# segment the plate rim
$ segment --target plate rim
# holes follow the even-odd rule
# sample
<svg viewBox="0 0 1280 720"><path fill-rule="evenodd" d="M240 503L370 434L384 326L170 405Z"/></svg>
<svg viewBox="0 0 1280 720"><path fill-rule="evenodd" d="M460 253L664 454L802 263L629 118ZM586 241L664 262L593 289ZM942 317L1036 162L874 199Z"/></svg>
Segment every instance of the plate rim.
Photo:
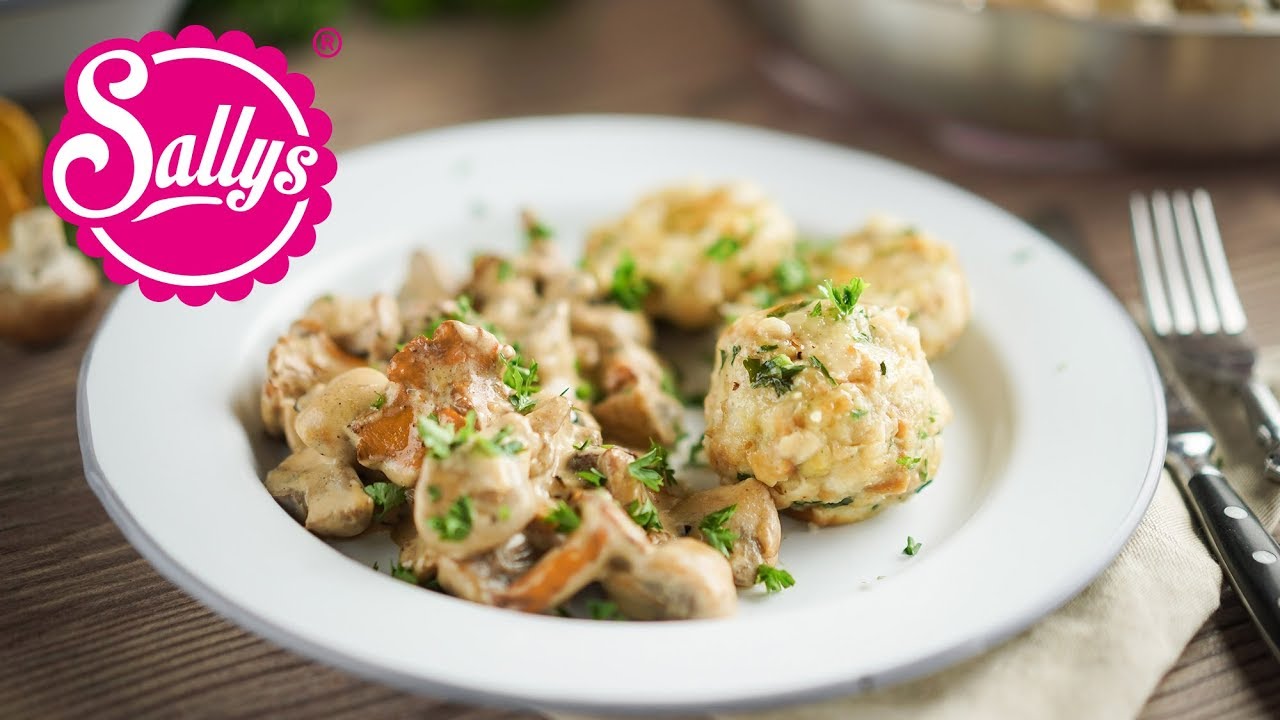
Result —
<svg viewBox="0 0 1280 720"><path fill-rule="evenodd" d="M352 148L344 156L374 151L385 147L454 130L503 125L512 127L562 122L621 122L666 123L670 127L689 125L751 132L777 140L850 153L893 166L898 170L947 188L986 210L1013 218L1038 239L1040 248L1076 266L1122 322L1130 348L1141 365L1156 416L1151 455L1132 507L1108 540L1107 549L1074 583L1063 583L1065 590L1048 597L1043 603L993 624L989 630L927 655L836 682L817 682L781 692L737 693L733 698L618 705L566 697L534 702L526 698L432 678L372 662L317 643L238 604L172 558L160 544L150 537L120 500L97 459L88 409L87 377L101 334L123 299L138 289L133 285L119 292L98 324L78 371L76 397L76 423L86 481L126 539L160 574L227 621L315 662L420 695L454 698L492 707L547 709L627 715L760 709L860 694L874 688L892 685L933 673L990 650L1059 609L1089 586L1113 563L1144 517L1159 483L1167 438L1166 409L1155 361L1135 319L1108 287L1087 267L1026 221L980 196L941 177L876 153L808 136L745 123L652 114L605 114L540 115L493 119L432 128Z"/></svg>

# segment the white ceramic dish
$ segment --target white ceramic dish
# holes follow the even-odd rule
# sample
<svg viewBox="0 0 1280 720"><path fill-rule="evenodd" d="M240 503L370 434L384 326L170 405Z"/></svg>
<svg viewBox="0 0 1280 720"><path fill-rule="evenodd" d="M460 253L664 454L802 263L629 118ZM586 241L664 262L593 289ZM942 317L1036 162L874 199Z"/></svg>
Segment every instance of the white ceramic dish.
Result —
<svg viewBox="0 0 1280 720"><path fill-rule="evenodd" d="M1165 441L1162 400L1148 351L1120 307L1091 276L1034 231L993 206L936 179L881 159L810 140L719 123L669 119L585 116L491 122L416 135L346 154L331 189L335 207L312 253L298 261L281 284L256 288L246 301L197 307L149 302L133 289L123 293L103 323L82 368L77 409L88 481L131 542L167 577L229 619L302 654L364 676L417 691L491 703L632 713L757 706L852 692L930 672L992 647L1070 599L1110 562L1142 516L1155 486ZM799 583L776 597L748 593L733 620L672 623L609 623L517 614L422 591L384 574L392 555L384 545L362 541L334 548L303 531L264 492L259 479L280 451L260 437L255 399L267 348L312 297L329 291L366 292L399 284L407 249L425 244L460 267L478 247L516 248L516 209L534 206L575 255L584 227L625 207L643 189L695 174L758 180L813 235L835 235L880 209L908 219L955 244L974 287L974 320L964 339L935 369L956 410L940 475L919 497L864 524L812 533L797 524L786 525L782 559ZM901 554L908 533L925 543L914 559ZM366 564L380 557L383 574Z"/></svg>

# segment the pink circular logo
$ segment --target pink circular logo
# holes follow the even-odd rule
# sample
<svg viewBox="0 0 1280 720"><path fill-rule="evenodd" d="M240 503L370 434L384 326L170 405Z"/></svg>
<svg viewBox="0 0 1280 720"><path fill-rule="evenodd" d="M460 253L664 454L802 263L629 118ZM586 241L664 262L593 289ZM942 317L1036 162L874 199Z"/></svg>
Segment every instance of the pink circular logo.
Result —
<svg viewBox="0 0 1280 720"><path fill-rule="evenodd" d="M327 217L332 205L324 186L336 175L336 157L324 147L332 131L328 116L311 106L315 91L308 77L287 71L286 57L274 47L257 47L245 33L229 32L216 39L205 27L191 26L172 37L157 31L137 41L119 39L102 42L82 53L71 66L65 88L68 112L45 157L44 186L49 203L61 217L78 226L77 244L89 257L102 258L106 277L121 285L137 281L144 296L162 302L175 295L186 305L201 306L215 295L233 301L246 297L255 282L276 283L286 275L290 257L301 257L314 246L316 225Z"/></svg>

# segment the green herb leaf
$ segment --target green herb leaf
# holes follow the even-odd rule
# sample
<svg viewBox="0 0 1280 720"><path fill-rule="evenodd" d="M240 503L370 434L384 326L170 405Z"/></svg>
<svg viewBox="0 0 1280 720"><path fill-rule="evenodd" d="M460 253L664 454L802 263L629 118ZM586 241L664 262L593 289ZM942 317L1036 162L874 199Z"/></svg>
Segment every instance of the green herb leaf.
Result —
<svg viewBox="0 0 1280 720"><path fill-rule="evenodd" d="M587 602L587 608L591 618L594 620L617 621L624 621L628 619L625 616L614 602L605 600L592 599Z"/></svg>
<svg viewBox="0 0 1280 720"><path fill-rule="evenodd" d="M883 376L887 376L887 366L885 362L881 360L880 365L880 374Z"/></svg>
<svg viewBox="0 0 1280 720"><path fill-rule="evenodd" d="M776 307L767 314L767 317L774 318L780 318L788 314L804 307L808 301L802 300L785 303Z"/></svg>
<svg viewBox="0 0 1280 720"><path fill-rule="evenodd" d="M596 487L600 487L606 482L606 476L594 467L589 469L577 472L576 475L589 484Z"/></svg>
<svg viewBox="0 0 1280 720"><path fill-rule="evenodd" d="M505 282L514 276L514 268L512 264L509 260L504 259L499 262L497 273L497 279L501 282Z"/></svg>
<svg viewBox="0 0 1280 720"><path fill-rule="evenodd" d="M791 390L795 376L804 369L804 365L792 362L786 355L777 355L769 359L762 361L757 358L748 358L744 360L744 367L747 372L752 387L766 387L774 389L779 398Z"/></svg>
<svg viewBox="0 0 1280 720"><path fill-rule="evenodd" d="M705 252L705 256L722 263L741 249L741 242L735 238L727 236L720 236Z"/></svg>
<svg viewBox="0 0 1280 720"><path fill-rule="evenodd" d="M642 483L650 490L655 492L659 490L665 482L672 478L672 473L668 463L666 450L661 446L651 442L651 448L647 453L628 464L628 471L631 476Z"/></svg>
<svg viewBox="0 0 1280 720"><path fill-rule="evenodd" d="M843 507L852 504L854 497L847 497L835 502L809 501L797 501L792 503L792 507L810 507L833 508Z"/></svg>
<svg viewBox="0 0 1280 720"><path fill-rule="evenodd" d="M841 286L834 286L830 280L824 281L819 287L819 291L823 297L831 302L834 308L837 318L844 318L853 312L859 298L865 289L866 283L860 278L855 277L846 284Z"/></svg>
<svg viewBox="0 0 1280 720"><path fill-rule="evenodd" d="M897 459L897 464L906 468L913 468L921 462L922 458L920 457L916 457L902 456Z"/></svg>
<svg viewBox="0 0 1280 720"><path fill-rule="evenodd" d="M533 397L539 390L538 363L535 361L525 366L521 357L517 355L511 358L503 358L504 367L503 382L512 392L509 399L516 411L526 415L537 405Z"/></svg>
<svg viewBox="0 0 1280 720"><path fill-rule="evenodd" d="M375 399L371 404L370 407L374 409L380 409L384 406L386 401L386 397L384 393L379 393Z"/></svg>
<svg viewBox="0 0 1280 720"><path fill-rule="evenodd" d="M405 503L406 499L406 493L404 488L391 482L378 482L364 486L364 491L373 501L376 514L374 522L380 522L388 512Z"/></svg>
<svg viewBox="0 0 1280 720"><path fill-rule="evenodd" d="M429 525L439 536L444 541L456 542L464 540L471 533L473 518L473 504L469 497L464 495L459 497L449 508L444 515L429 518Z"/></svg>
<svg viewBox="0 0 1280 720"><path fill-rule="evenodd" d="M795 581L793 577L788 571L773 567L767 564L762 564L757 567L756 584L763 583L767 592L772 594L795 585Z"/></svg>
<svg viewBox="0 0 1280 720"><path fill-rule="evenodd" d="M738 538L738 534L723 526L736 513L736 504L721 509L705 516L699 524L698 528L703 536L704 541L727 557L731 555L734 543Z"/></svg>
<svg viewBox="0 0 1280 720"><path fill-rule="evenodd" d="M577 512L569 505L565 501L560 500L549 514L545 518L548 523L552 524L557 532L564 533L570 533L577 529L581 523L581 519Z"/></svg>
<svg viewBox="0 0 1280 720"><path fill-rule="evenodd" d="M554 235L550 228L538 220L530 216L527 216L525 226L526 237L530 243L536 243L550 239Z"/></svg>
<svg viewBox="0 0 1280 720"><path fill-rule="evenodd" d="M630 502L626 509L632 519L647 532L663 530L658 511L650 499L646 498L643 502L635 501Z"/></svg>
<svg viewBox="0 0 1280 720"><path fill-rule="evenodd" d="M638 275L635 260L629 253L624 252L614 270L609 295L611 299L624 308L630 310L636 310L640 308L650 289L648 283Z"/></svg>
<svg viewBox="0 0 1280 720"><path fill-rule="evenodd" d="M832 386L836 386L838 384L822 361L817 356L811 355L810 358L810 364L822 373Z"/></svg>
<svg viewBox="0 0 1280 720"><path fill-rule="evenodd" d="M706 436L704 432L699 438L690 448L686 465L693 466L701 464L698 459L699 454L704 450Z"/></svg>
<svg viewBox="0 0 1280 720"><path fill-rule="evenodd" d="M732 348L732 354L730 360L731 365L736 362L736 359L740 353L742 348L738 345L734 345Z"/></svg>
<svg viewBox="0 0 1280 720"><path fill-rule="evenodd" d="M867 415L870 410L862 409L860 410L854 410L850 412L851 419L855 420L859 420Z"/></svg>
<svg viewBox="0 0 1280 720"><path fill-rule="evenodd" d="M906 555L911 556L917 555L922 545L922 543L915 540L912 536L908 536L906 545L902 552Z"/></svg>
<svg viewBox="0 0 1280 720"><path fill-rule="evenodd" d="M774 280L780 292L786 295L794 294L808 287L811 283L808 267L800 258L791 257L781 262L775 269L773 275Z"/></svg>
<svg viewBox="0 0 1280 720"><path fill-rule="evenodd" d="M438 459L444 459L449 457L453 450L464 444L474 435L476 418L474 411L468 411L464 425L461 429L455 430L452 425L441 424L434 415L418 418L417 425L417 431L424 445L432 456Z"/></svg>
<svg viewBox="0 0 1280 720"><path fill-rule="evenodd" d="M412 570L402 565L397 561L392 564L390 571L391 576L399 580L415 585L419 585L419 580Z"/></svg>
<svg viewBox="0 0 1280 720"><path fill-rule="evenodd" d="M452 320L469 324L475 324L475 312L469 297L464 294L454 299L455 310L448 311L433 320L423 334L428 338L433 337L436 330L447 320Z"/></svg>
<svg viewBox="0 0 1280 720"><path fill-rule="evenodd" d="M934 480L931 478L926 481L915 490L915 493L918 494L927 487L932 484Z"/></svg>
<svg viewBox="0 0 1280 720"><path fill-rule="evenodd" d="M490 457L495 457L501 455L514 455L524 451L526 447L520 440L511 436L514 431L512 427L504 426L491 438L480 436L475 439L475 449Z"/></svg>

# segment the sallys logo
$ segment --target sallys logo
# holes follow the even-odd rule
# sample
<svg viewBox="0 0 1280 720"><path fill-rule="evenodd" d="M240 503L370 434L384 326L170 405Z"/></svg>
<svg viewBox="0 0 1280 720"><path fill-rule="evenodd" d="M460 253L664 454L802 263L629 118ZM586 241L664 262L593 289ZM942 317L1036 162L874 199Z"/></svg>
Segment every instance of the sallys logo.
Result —
<svg viewBox="0 0 1280 720"><path fill-rule="evenodd" d="M332 131L328 116L311 106L315 91L308 77L287 71L286 57L274 47L256 47L248 35L233 31L216 38L205 27L191 26L172 37L157 31L136 40L118 39L101 42L82 53L69 69L65 90L68 112L46 155L43 179L48 202L62 218L77 226L76 245L90 257L101 258L106 277L119 284L137 282L143 295L156 302L176 296L186 305L204 305L215 295L232 302L246 297L256 283L276 283L287 274L290 258L305 255L315 243L315 226L329 215L332 203L324 187L336 175L336 157L324 147Z"/></svg>

